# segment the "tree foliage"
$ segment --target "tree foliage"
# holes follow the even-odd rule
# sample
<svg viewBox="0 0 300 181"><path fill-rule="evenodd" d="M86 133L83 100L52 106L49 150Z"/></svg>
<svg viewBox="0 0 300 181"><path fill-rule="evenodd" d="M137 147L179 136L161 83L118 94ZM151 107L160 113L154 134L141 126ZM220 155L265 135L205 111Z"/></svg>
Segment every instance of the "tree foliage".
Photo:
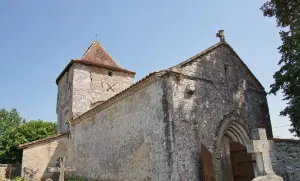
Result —
<svg viewBox="0 0 300 181"><path fill-rule="evenodd" d="M9 111L2 109L0 111L0 163L21 163L22 157L22 150L18 150L18 145L29 142L56 134L56 123L47 122L40 120L35 121L33 120L27 122L20 116L16 109L13 109Z"/></svg>
<svg viewBox="0 0 300 181"><path fill-rule="evenodd" d="M0 135L7 129L12 126L19 126L25 122L25 121L19 114L16 109L12 109L11 111L7 111L4 109L0 109Z"/></svg>
<svg viewBox="0 0 300 181"><path fill-rule="evenodd" d="M281 55L281 59L278 64L282 67L274 74L275 83L270 86L271 88L270 93L275 94L280 90L282 90L284 96L284 100L288 101L287 107L279 113L283 116L288 116L291 122L292 128L289 130L300 138L300 0L270 0L264 4L261 8L265 16L270 17L275 17L277 22L277 26L282 28L279 33L282 41L282 45L278 48Z"/></svg>

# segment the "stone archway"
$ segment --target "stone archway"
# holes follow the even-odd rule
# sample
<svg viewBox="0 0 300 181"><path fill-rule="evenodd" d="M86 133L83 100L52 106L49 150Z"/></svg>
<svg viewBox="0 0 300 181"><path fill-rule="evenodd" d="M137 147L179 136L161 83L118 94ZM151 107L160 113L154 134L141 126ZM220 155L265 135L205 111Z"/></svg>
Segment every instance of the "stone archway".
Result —
<svg viewBox="0 0 300 181"><path fill-rule="evenodd" d="M247 143L251 140L245 125L242 119L240 119L236 116L230 115L223 120L219 126L217 134L217 151L219 154L218 164L220 175L223 178L220 180L228 181L251 180L252 176L254 176L252 158L251 154L247 154L246 147ZM250 173L246 172L245 173L243 169L239 169L241 165L249 170Z"/></svg>

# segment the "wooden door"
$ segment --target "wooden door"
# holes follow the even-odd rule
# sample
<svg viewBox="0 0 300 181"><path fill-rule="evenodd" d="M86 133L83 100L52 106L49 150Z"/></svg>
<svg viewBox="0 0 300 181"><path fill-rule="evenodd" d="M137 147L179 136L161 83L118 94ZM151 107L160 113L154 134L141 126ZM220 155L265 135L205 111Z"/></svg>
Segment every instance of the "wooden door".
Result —
<svg viewBox="0 0 300 181"><path fill-rule="evenodd" d="M234 181L250 181L255 178L253 166L254 161L252 159L252 155L249 153L247 153L246 147L236 142L231 141L230 144L230 154L231 158L232 172Z"/></svg>
<svg viewBox="0 0 300 181"><path fill-rule="evenodd" d="M202 144L201 147L201 156L202 172L202 180L205 181L214 181L213 168L212 155L206 147Z"/></svg>

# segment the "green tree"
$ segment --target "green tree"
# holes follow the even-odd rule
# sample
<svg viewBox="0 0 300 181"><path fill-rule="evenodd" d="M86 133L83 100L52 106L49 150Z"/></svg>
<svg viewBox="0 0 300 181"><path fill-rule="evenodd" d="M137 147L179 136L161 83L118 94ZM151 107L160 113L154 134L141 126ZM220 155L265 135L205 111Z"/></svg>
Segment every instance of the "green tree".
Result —
<svg viewBox="0 0 300 181"><path fill-rule="evenodd" d="M282 45L278 48L281 55L281 59L278 64L282 67L274 74L275 83L270 86L271 88L270 93L275 94L280 90L282 90L284 96L284 100L288 101L286 108L280 112L280 116L288 116L291 122L292 128L289 130L300 138L300 0L270 0L265 3L261 8L265 16L270 17L275 17L277 22L277 26L282 28L279 33L282 41Z"/></svg>
<svg viewBox="0 0 300 181"><path fill-rule="evenodd" d="M25 142L29 142L43 138L57 134L56 133L56 123L50 122L46 122L42 120L38 120L36 121L32 120L28 122L26 122L21 126L19 131L22 136L26 139Z"/></svg>
<svg viewBox="0 0 300 181"><path fill-rule="evenodd" d="M19 126L25 122L25 121L19 114L16 109L12 109L9 111L8 111L4 109L0 109L0 135L8 128L12 126Z"/></svg>
<svg viewBox="0 0 300 181"><path fill-rule="evenodd" d="M56 134L56 123L42 121L42 120L33 121L26 122L19 114L15 109L10 110L12 111L7 111L1 108L0 113L0 123L1 127L0 131L0 163L21 163L22 157L22 150L18 150L18 145L29 142Z"/></svg>

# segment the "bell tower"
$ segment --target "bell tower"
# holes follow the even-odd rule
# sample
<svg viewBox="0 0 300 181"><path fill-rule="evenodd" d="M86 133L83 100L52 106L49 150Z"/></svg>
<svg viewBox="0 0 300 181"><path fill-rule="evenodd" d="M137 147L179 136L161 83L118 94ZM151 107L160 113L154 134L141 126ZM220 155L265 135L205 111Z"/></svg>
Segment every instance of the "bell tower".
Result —
<svg viewBox="0 0 300 181"><path fill-rule="evenodd" d="M58 86L57 103L57 133L68 131L68 126L64 123L67 121L76 118L90 109L102 103L127 88L134 83L135 72L127 70L119 66L102 46L95 40L86 51L81 59L72 59L56 80Z"/></svg>

